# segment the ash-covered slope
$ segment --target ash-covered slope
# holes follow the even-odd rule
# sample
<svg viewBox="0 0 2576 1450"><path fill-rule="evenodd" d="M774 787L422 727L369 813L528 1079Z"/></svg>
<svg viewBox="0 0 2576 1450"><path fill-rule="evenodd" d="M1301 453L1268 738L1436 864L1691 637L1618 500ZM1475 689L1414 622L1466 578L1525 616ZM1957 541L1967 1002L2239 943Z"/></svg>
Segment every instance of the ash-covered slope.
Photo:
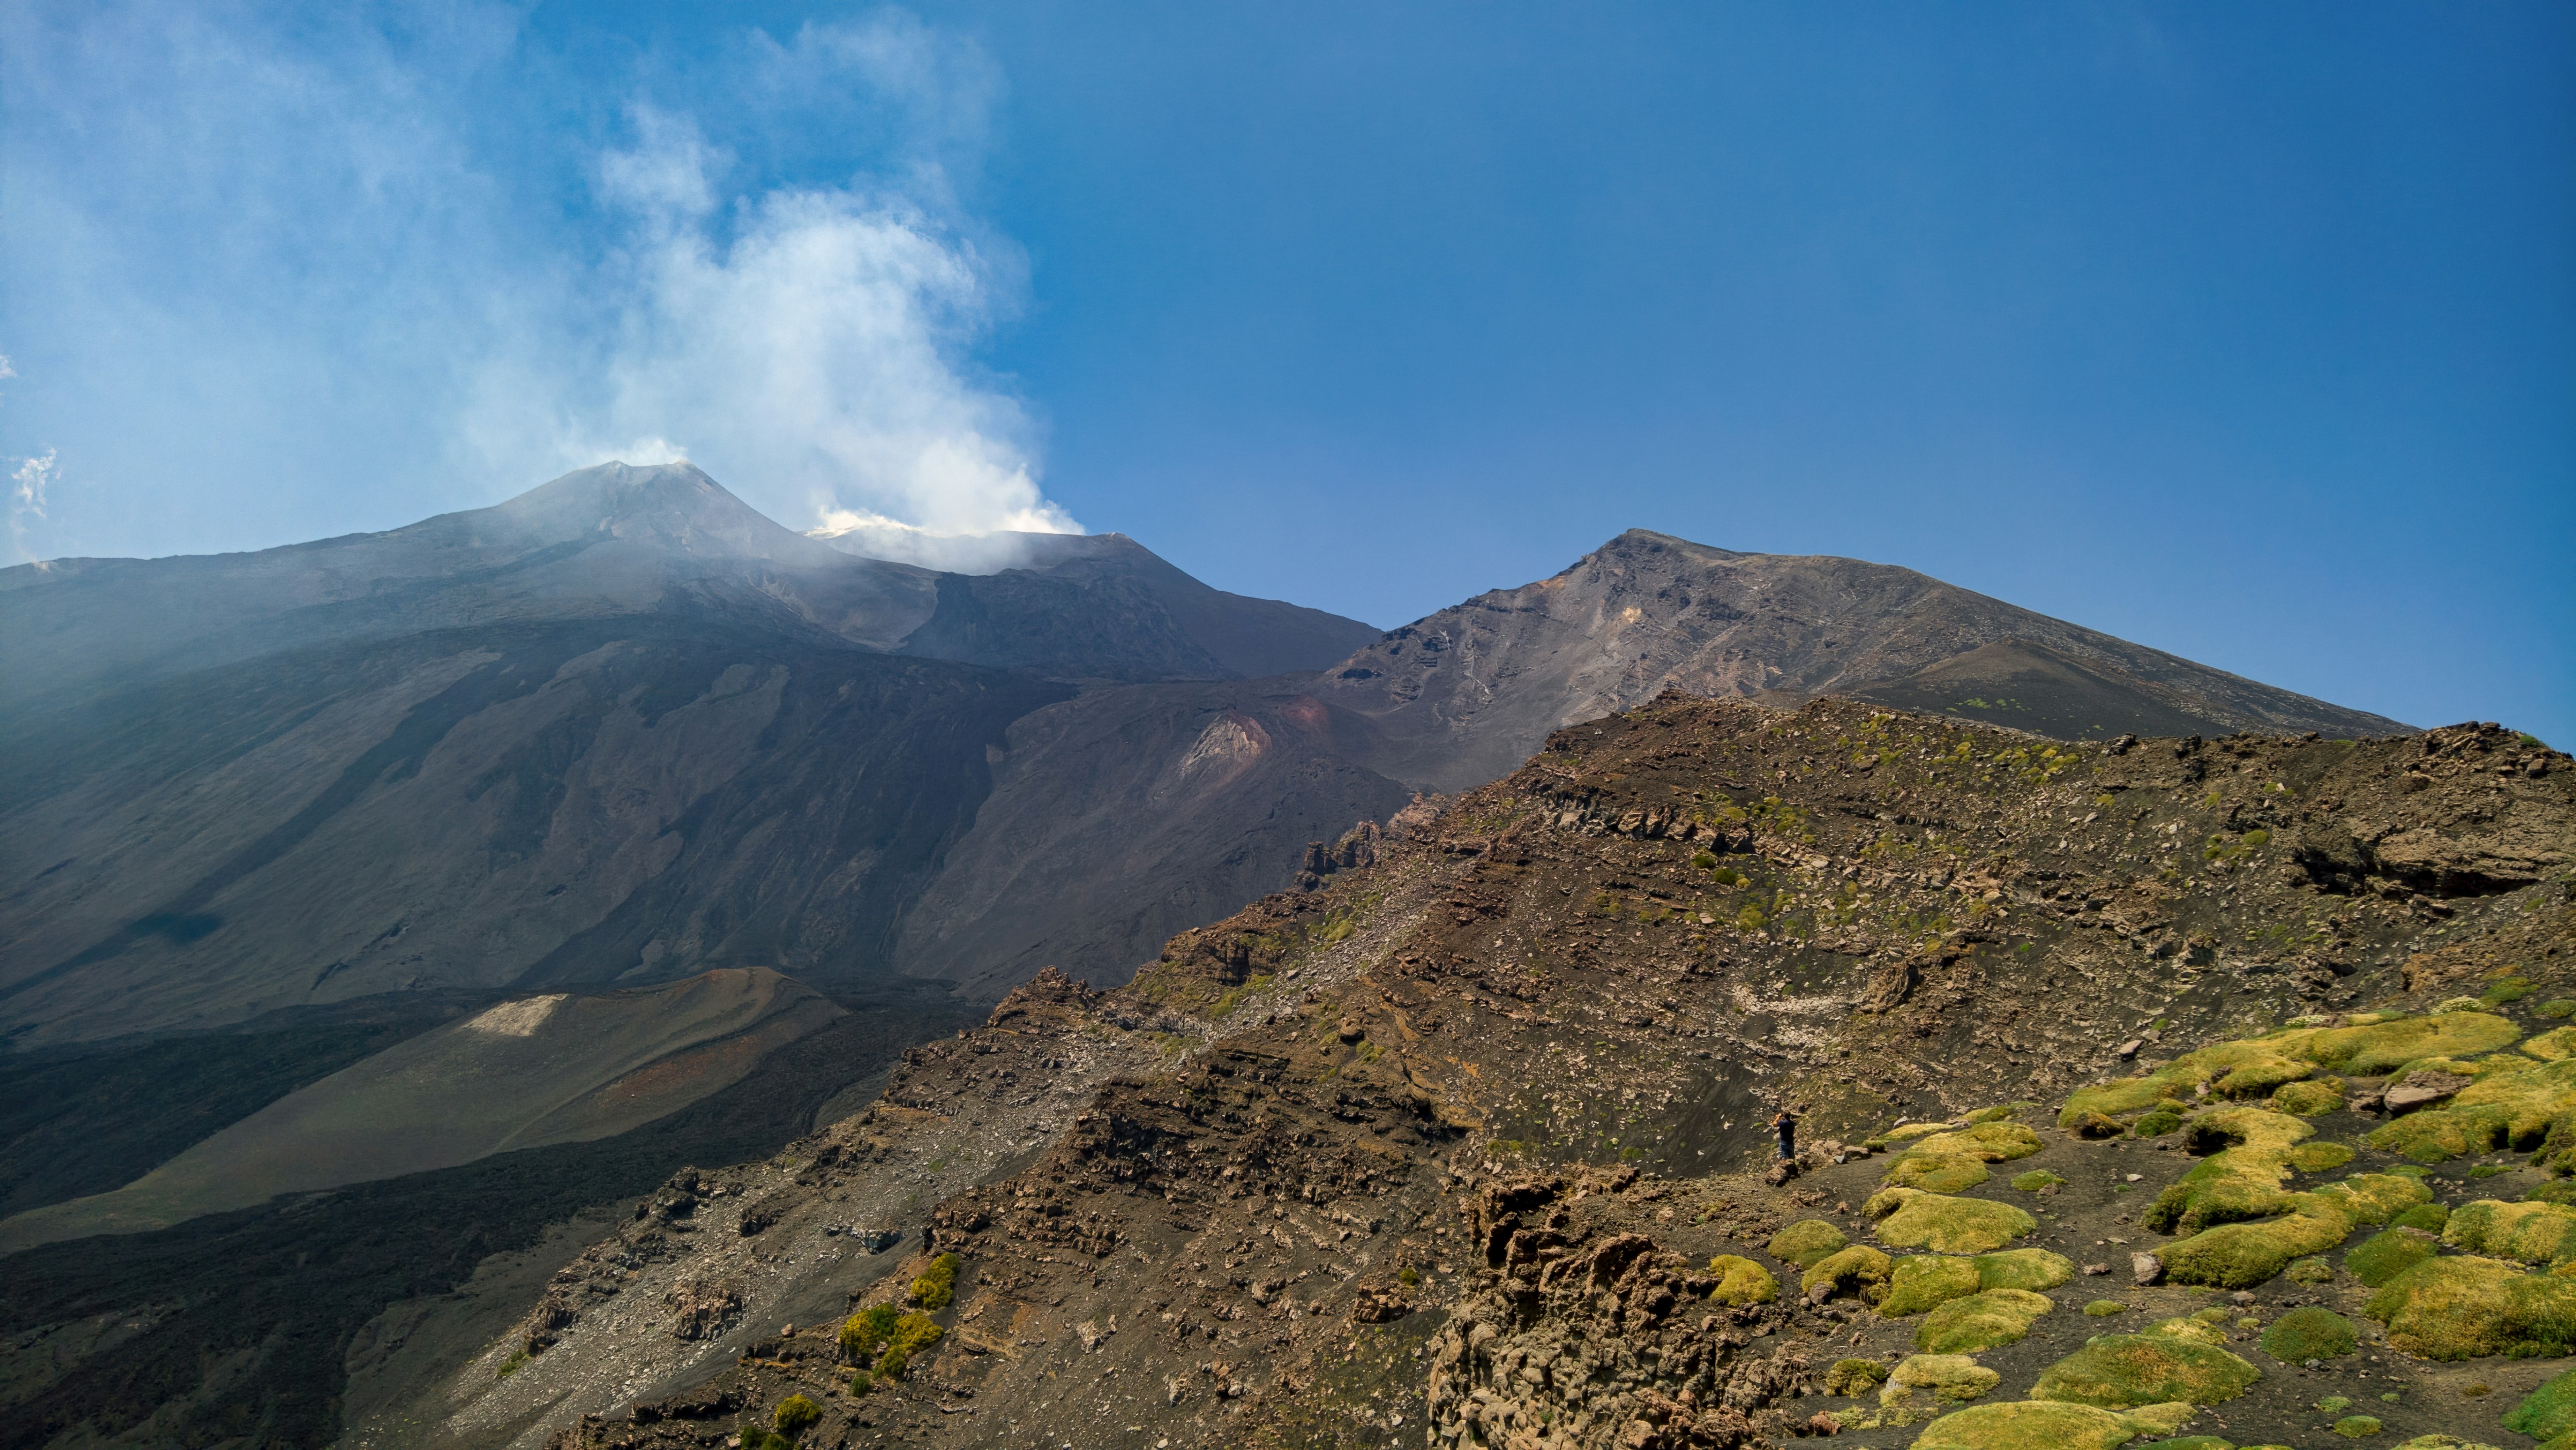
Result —
<svg viewBox="0 0 2576 1450"><path fill-rule="evenodd" d="M904 922L894 958L907 972L958 982L989 1000L1052 965L1094 984L1121 984L1173 934L1277 890L1314 841L1336 839L1358 822L1381 822L1406 804L1408 791L1351 761L1370 724L1324 705L1291 680L1137 686L1094 692L1032 712L1012 724L993 770L993 791Z"/></svg>
<svg viewBox="0 0 2576 1450"><path fill-rule="evenodd" d="M768 520L687 463L642 468L612 463L571 473L497 506L437 516L402 528L245 553L153 559L64 559L0 569L0 667L15 683L11 699L20 706L181 675L282 650L507 623L613 617L693 604L795 620L828 635L883 650L897 646L934 609L935 575L911 566L851 558Z"/></svg>
<svg viewBox="0 0 2576 1450"><path fill-rule="evenodd" d="M1247 670L1324 665L1374 632L1350 620L1206 589L1125 538L1037 540L1030 568L974 580L848 554L768 521L693 467L601 465L501 504L391 531L251 554L144 561L72 561L0 571L0 729L12 742L0 778L0 1025L19 1045L201 1027L378 993L649 983L724 965L789 970L841 989L885 979L906 911L936 879L954 901L986 900L990 889L949 869L946 854L977 821L1011 722L1077 692L1067 681L1231 677ZM1284 883L1319 812L1337 831L1394 790L1341 766L1307 799L1307 775L1277 772L1213 805L1189 795L1155 801L1156 816L1093 826L1134 843L1186 824L1154 861L1168 906L1103 905L1126 881L1098 876L1014 913L1028 947L1129 969L1170 929ZM1065 781L1028 779L999 820L1050 810L1083 791L1090 763L1053 757ZM1147 691L1112 712L1178 711L1166 729L1196 729L1191 706ZM983 965L944 973L1002 989Z"/></svg>
<svg viewBox="0 0 2576 1450"><path fill-rule="evenodd" d="M1710 697L1768 696L1793 702L1821 694L1860 694L2010 639L2047 653L2138 701L2140 720L2192 720L2191 732L2319 730L2339 738L2402 733L2401 723L2303 697L2003 603L1902 568L1837 558L1738 553L1633 529L1548 580L1486 594L1396 630L1328 672L1320 698L1377 721L1385 745L1369 766L1408 783L1445 792L1468 788L1506 773L1555 727L1644 703L1669 688ZM2063 723L2076 738L2102 738L2138 727L2114 723L2097 734L2080 709L2063 720L1995 720L2037 730ZM1952 709L1950 681L1921 679L1901 703Z"/></svg>
<svg viewBox="0 0 2576 1450"><path fill-rule="evenodd" d="M1008 722L1071 691L1020 676L854 648L714 608L604 619L524 622L290 651L108 696L28 725L0 770L0 829L10 864L0 903L14 930L0 947L0 1016L22 1044L220 1025L281 1008L394 992L651 983L726 965L780 968L855 987L879 977L902 908L937 874L944 849L971 823Z"/></svg>
<svg viewBox="0 0 2576 1450"><path fill-rule="evenodd" d="M1881 1402L1824 1373L1840 1356L1870 1355L1878 1372L1959 1326L1877 1309L1889 1278L1879 1247L1849 1257L1801 1293L1798 1252L1770 1236L1791 1219L1821 1219L1836 1238L1958 1258L1984 1249L2045 1249L1997 1268L2056 1294L2024 1343L1999 1335L1968 1352L1989 1358L2015 1400L2098 1329L2075 1302L2114 1287L2078 1274L2127 1270L2138 1209L2179 1175L2186 1156L2148 1127L2104 1143L2054 1121L2071 1090L2308 1015L2318 1022L2382 1025L2473 991L2499 1042L2545 1027L2576 987L2576 760L2474 725L2368 743L2240 736L2066 747L1942 719L1821 700L1795 712L1667 696L1647 709L1556 733L1529 764L1378 843L1377 861L1181 936L1142 977L1108 994L1051 976L1013 996L983 1030L915 1052L875 1108L767 1161L675 1180L638 1219L568 1264L530 1319L463 1369L386 1444L710 1445L802 1394L821 1411L810 1438L848 1444L1016 1445L1042 1430L1107 1446L1469 1442L1644 1449L1771 1444L1846 1422L1862 1444L1902 1444L1951 1401ZM2306 1375L2278 1360L2226 1415L2229 1436L2280 1443L2310 1432L2308 1400L2411 1387L2376 1413L2405 1433L2489 1434L2494 1409L2412 1388L2438 1372L2402 1345ZM942 1331L898 1364L838 1333L841 1304L909 1307ZM2007 1128L1947 1141L1894 1178L1857 1145L1917 1138L1983 1108ZM1804 1113L1808 1177L1765 1182L1766 1119L1781 1104ZM2123 1288L2115 1325L2147 1330L2200 1304L2182 1287ZM852 1248L845 1229L909 1223L933 1193L927 1240L883 1263ZM2084 1422L2114 1443L2173 1433L2195 1412ZM2268 1279L2243 1313L2267 1320L2314 1297L2307 1280ZM1714 1300L1725 1253L1760 1272L1777 1296ZM914 1301L906 1286L954 1254L954 1298ZM2480 1193L2468 1158L2446 1158L2428 1197ZM2484 1361L2481 1377L2526 1388L2550 1370ZM1963 1140L2031 1159L1989 1171ZM756 1206L755 1236L736 1224L735 1201Z"/></svg>
<svg viewBox="0 0 2576 1450"><path fill-rule="evenodd" d="M661 1118L737 1083L775 1050L822 1029L844 1013L812 990L770 971L719 971L644 991L585 996L558 993L514 999L392 1046L279 1099L112 1191L0 1219L0 1255L38 1244L107 1233L134 1233L300 1193L448 1168L500 1153L612 1137Z"/></svg>
<svg viewBox="0 0 2576 1450"><path fill-rule="evenodd" d="M1244 597L1209 587L1120 533L1096 535L1012 534L1018 557L1013 566L988 574L949 573L939 576L937 609L906 639L906 651L1009 668L1060 671L1073 661L1096 677L1129 680L1255 678L1319 669L1374 641L1379 631L1360 622L1286 602Z"/></svg>

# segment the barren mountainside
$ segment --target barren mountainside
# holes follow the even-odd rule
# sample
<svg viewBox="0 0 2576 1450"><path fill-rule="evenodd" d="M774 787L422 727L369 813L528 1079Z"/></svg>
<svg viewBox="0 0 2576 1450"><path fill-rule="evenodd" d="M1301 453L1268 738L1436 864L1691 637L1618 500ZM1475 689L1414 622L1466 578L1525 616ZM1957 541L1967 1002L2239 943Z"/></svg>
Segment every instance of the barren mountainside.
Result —
<svg viewBox="0 0 2576 1450"><path fill-rule="evenodd" d="M1382 773L1424 788L1453 792L1506 773L1556 727L1642 704L1669 689L1709 697L1775 696L1792 703L1820 694L1868 694L1873 687L1899 689L1907 706L1955 712L1972 693L1925 671L2009 641L2056 672L2083 671L2092 688L2045 717L1990 716L1995 722L2069 738L2100 738L2190 720L2189 732L2317 730L2344 738L2405 732L2400 722L2315 701L1974 594L1909 570L1840 558L1742 554L1632 529L1556 576L1515 589L1493 591L1397 630L1329 672L1323 699L1379 722L1386 744L1368 762ZM2096 702L2132 711L2130 720L2103 718Z"/></svg>
<svg viewBox="0 0 2576 1450"><path fill-rule="evenodd" d="M805 986L771 972L735 969L637 991L586 996L553 993L510 1000L395 1044L277 1099L117 1188L0 1219L0 1252L103 1233L135 1233L291 1195L444 1168L520 1149L612 1137L669 1115L742 1080L765 1056L825 1028L844 1012Z"/></svg>
<svg viewBox="0 0 2576 1450"><path fill-rule="evenodd" d="M1407 811L1358 863L1176 939L1134 984L1105 994L1051 973L1014 993L981 1029L916 1049L876 1104L765 1161L681 1174L565 1265L520 1319L421 1399L365 1429L375 1444L714 1445L814 1407L803 1444L1105 1444L1744 1446L1827 1432L1863 1443L2010 1447L2025 1421L2102 1445L2199 1429L2228 1442L2293 1443L2352 1406L2389 1434L2503 1438L2494 1420L2576 1351L2576 1313L2483 1328L2438 1317L2443 1274L2558 1283L2477 1251L2500 1202L2556 1215L2576 1108L2490 1131L2473 1094L2557 1081L2576 936L2576 762L2488 726L2371 743L2248 735L2067 745L1832 700L1791 712L1668 696L1640 711L1557 732L1526 766L1438 812ZM1769 1115L1802 1114L1800 1172L1765 1174ZM2201 1184L2295 1181L2314 1189L2210 1200Z"/></svg>
<svg viewBox="0 0 2576 1450"><path fill-rule="evenodd" d="M1194 699L1122 685L1329 663L1375 632L1351 620L1208 589L1124 538L1032 540L1026 567L974 579L855 557L774 525L693 468L606 466L567 476L508 503L379 534L206 560L72 561L0 572L0 663L16 687L0 709L14 747L1 767L0 1022L20 1045L212 1026L388 992L640 984L722 967L787 969L839 990L933 970L985 982L994 968L900 957L905 918L979 820L1015 721L1086 690L1160 735L1199 730ZM1169 904L1106 906L1094 880L1017 913L1059 957L1122 976L1168 932L1282 883L1311 835L1390 808L1394 786L1345 765L1318 781L1271 771L1272 792L1221 806L1163 798L1154 814L1108 827L1165 869ZM1060 782L1019 774L977 837L1057 805L1087 766ZM984 887L952 878L946 896L981 901Z"/></svg>

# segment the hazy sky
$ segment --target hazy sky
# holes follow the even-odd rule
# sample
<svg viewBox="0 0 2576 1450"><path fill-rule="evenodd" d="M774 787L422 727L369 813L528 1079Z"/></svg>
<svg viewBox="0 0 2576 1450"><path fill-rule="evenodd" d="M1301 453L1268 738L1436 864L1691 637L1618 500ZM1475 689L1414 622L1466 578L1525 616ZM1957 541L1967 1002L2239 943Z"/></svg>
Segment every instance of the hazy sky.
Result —
<svg viewBox="0 0 2576 1450"><path fill-rule="evenodd" d="M1635 525L1736 549L1844 554L1897 564L2270 682L2424 724L2497 718L2576 746L2576 12L2551 4L1223 5L253 5L0 2L0 425L16 558L255 548L491 503L595 458L688 456L784 523L876 515L950 532L1009 526L1124 530L1215 585L1398 624L1475 592L1547 575Z"/></svg>

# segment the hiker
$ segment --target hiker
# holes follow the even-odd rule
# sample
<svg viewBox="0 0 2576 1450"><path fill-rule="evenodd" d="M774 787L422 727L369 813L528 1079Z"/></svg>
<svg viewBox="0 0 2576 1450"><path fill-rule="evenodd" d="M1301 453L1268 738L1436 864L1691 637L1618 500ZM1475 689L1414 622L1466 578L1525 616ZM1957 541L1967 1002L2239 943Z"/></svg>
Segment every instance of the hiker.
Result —
<svg viewBox="0 0 2576 1450"><path fill-rule="evenodd" d="M1771 1119L1771 1124L1777 1135L1778 1158L1787 1162L1795 1157L1794 1140L1797 1118L1789 1107L1784 1107Z"/></svg>

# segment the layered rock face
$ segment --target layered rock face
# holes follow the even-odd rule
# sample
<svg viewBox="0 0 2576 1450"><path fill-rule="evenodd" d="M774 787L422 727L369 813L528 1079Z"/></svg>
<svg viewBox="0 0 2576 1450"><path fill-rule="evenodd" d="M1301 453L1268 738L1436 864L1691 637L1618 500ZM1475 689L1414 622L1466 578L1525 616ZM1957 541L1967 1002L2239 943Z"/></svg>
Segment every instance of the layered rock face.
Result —
<svg viewBox="0 0 2576 1450"><path fill-rule="evenodd" d="M2479 725L2371 743L2249 735L2067 745L1832 700L1795 710L1675 698L1560 733L1514 774L1372 841L1374 858L1173 940L1153 967L1112 993L1051 977L1013 997L983 1030L917 1050L879 1105L764 1163L725 1170L762 1222L751 1238L717 1213L614 1298L631 1320L572 1328L501 1380L459 1377L447 1413L571 1445L713 1444L798 1393L819 1405L821 1443L1013 1443L1039 1431L1118 1446L1253 1440L1287 1444L1728 1445L1928 1422L1974 1400L1958 1444L2035 1416L2115 1443L2198 1415L2189 1402L2050 1400L2093 1323L2064 1297L2086 1283L2154 1349L2214 1339L2231 1360L2202 1366L2276 1440L2304 1414L2295 1370L2237 1371L2258 1330L2190 1321L2193 1290L2160 1268L2132 1285L2126 1262L2197 1229L2138 1216L2234 1128L2160 1121L2144 1099L2101 1138L2057 1119L2143 1067L2155 1102L2184 1050L2305 1019L2323 1029L2429 1010L2480 984L2519 1013L2576 993L2576 762ZM2402 1207L2363 1146L2282 1159L2350 1183L2322 1196L2350 1228ZM743 1281L742 1318L708 1350L673 1335L665 1282ZM941 1336L897 1366L843 1349L839 1317L873 1305L923 1317ZM2209 1101L2297 1121L2311 1078L2289 1071L2249 1110L2242 1079L2196 1078ZM910 1193L922 1232L881 1269L846 1243ZM2260 1325L2320 1291L2280 1268L2240 1312ZM1774 1169L1768 1120L1782 1106L1801 1114L1800 1157ZM933 1308L912 1286L953 1254L954 1299ZM1818 1255L1778 1231L1804 1220L1850 1247ZM526 1328L489 1345L482 1376L529 1348ZM656 1381L694 1386L674 1399L608 1388ZM2476 1192L2464 1157L2435 1195Z"/></svg>

